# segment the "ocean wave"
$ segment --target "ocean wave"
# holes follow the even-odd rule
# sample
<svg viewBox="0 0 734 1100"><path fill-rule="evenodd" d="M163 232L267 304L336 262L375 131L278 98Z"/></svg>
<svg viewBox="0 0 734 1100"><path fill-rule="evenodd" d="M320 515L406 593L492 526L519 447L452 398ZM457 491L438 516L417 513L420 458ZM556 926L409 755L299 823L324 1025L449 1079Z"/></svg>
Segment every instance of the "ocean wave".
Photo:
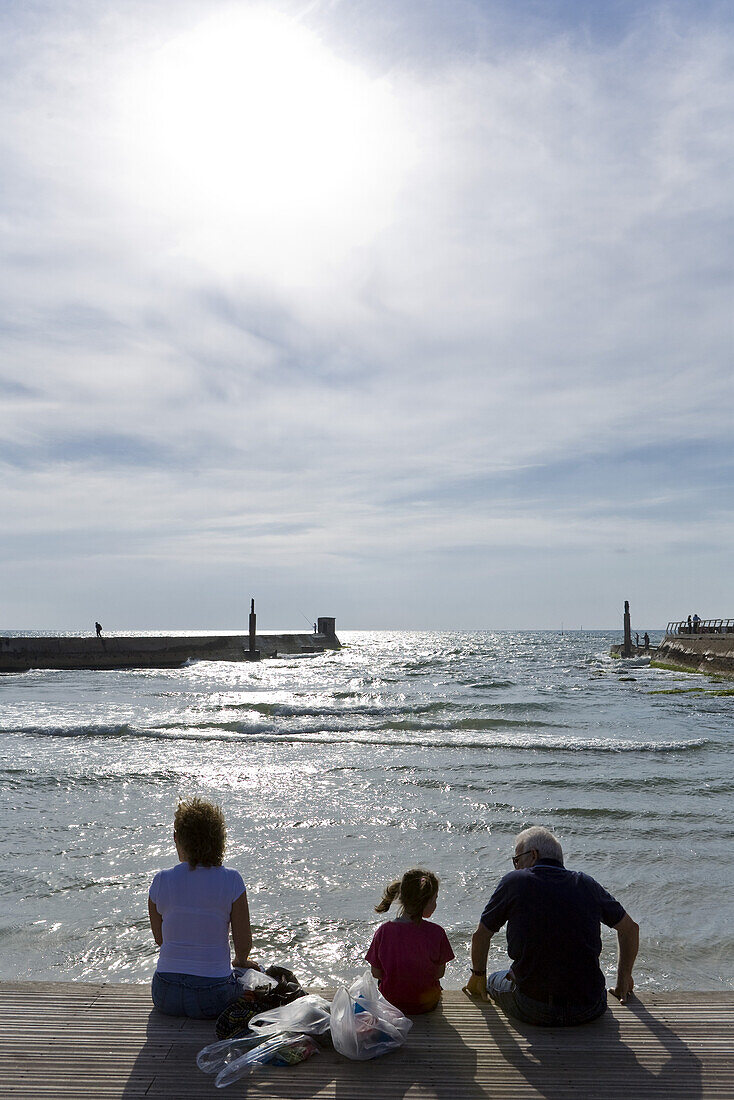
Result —
<svg viewBox="0 0 734 1100"><path fill-rule="evenodd" d="M40 725L18 726L0 729L0 733L12 735L62 737L119 737L136 736L141 732L141 728L127 723L96 724L63 726L59 725Z"/></svg>
<svg viewBox="0 0 734 1100"><path fill-rule="evenodd" d="M0 769L0 788L7 790L29 789L38 790L64 790L74 786L82 786L96 788L106 784L119 784L122 780L127 783L153 784L168 783L177 780L177 772L173 769L154 769L150 771L138 771L127 769L122 773L112 770L83 772L74 774L65 773L57 775L39 772L34 769Z"/></svg>
<svg viewBox="0 0 734 1100"><path fill-rule="evenodd" d="M710 828L710 814L703 812L680 811L669 807L655 808L642 808L638 806L627 808L607 804L602 806L589 807L583 806L556 806L548 807L547 812L557 818L590 819L602 818L607 820L626 821L644 820L647 828L647 822L665 821L667 829L672 821L678 820L686 822L687 827L698 823Z"/></svg>
<svg viewBox="0 0 734 1100"><path fill-rule="evenodd" d="M492 751L497 750L541 754L648 754L689 753L699 751L713 742L703 737L680 741L651 741L542 735L524 736L498 736L501 720L496 720L497 724L483 727L496 735L482 739L446 736L447 729L436 729L437 736L430 738L431 729L419 728L413 731L424 735L413 737L388 734L394 727L359 729L349 725L329 729L321 728L293 730L274 727L270 724L233 722L216 725L172 725L134 726L127 724L54 727L37 726L5 731L28 736L74 738L140 738L189 741L229 741L319 744L352 744L379 747L394 747ZM503 723L517 729L532 727L532 723Z"/></svg>
<svg viewBox="0 0 734 1100"><path fill-rule="evenodd" d="M406 719L384 723L380 728L387 730L413 730L417 732L424 732L435 730L444 732L452 730L472 730L476 731L520 728L525 729L546 728L553 728L557 724L549 722L498 717L483 717L481 718L463 719L439 723L435 722L429 724L411 719Z"/></svg>
<svg viewBox="0 0 734 1100"><path fill-rule="evenodd" d="M475 681L459 681L464 686L474 690L480 690L485 691L508 688L516 686L516 682L508 679L499 679L497 680Z"/></svg>
<svg viewBox="0 0 734 1100"><path fill-rule="evenodd" d="M450 709L457 709L457 704L446 701L400 705L389 700L382 704L361 704L341 706L316 705L276 702L255 702L243 700L233 702L211 703L205 708L208 715L217 711L250 711L268 716L287 718L328 718L381 717L391 713L422 714L436 713Z"/></svg>

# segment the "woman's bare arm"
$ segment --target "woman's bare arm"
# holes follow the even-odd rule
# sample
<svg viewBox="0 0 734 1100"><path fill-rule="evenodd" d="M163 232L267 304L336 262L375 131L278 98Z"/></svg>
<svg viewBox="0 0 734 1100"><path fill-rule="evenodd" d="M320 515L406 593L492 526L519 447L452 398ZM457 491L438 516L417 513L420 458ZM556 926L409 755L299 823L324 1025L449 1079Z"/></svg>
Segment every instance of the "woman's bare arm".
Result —
<svg viewBox="0 0 734 1100"><path fill-rule="evenodd" d="M150 924L154 939L157 945L161 946L163 942L162 927L162 917L152 900L148 897L148 909Z"/></svg>
<svg viewBox="0 0 734 1100"><path fill-rule="evenodd" d="M244 892L233 902L230 918L234 948L233 967L245 967L252 947L252 936L248 901L246 892Z"/></svg>

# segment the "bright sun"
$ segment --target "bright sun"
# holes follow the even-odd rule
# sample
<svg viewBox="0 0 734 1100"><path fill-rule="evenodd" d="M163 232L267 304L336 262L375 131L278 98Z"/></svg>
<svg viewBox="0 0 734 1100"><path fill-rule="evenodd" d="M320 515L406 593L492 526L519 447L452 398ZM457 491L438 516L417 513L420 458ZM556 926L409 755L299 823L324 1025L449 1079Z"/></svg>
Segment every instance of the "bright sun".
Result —
<svg viewBox="0 0 734 1100"><path fill-rule="evenodd" d="M293 260L313 251L360 244L389 223L393 203L409 160L409 143L394 93L386 81L371 77L355 66L337 58L309 29L279 14L261 9L231 10L210 19L158 50L128 92L126 102L137 199L195 228L199 246L216 243L217 251L245 248L250 258L264 258L286 245Z"/></svg>

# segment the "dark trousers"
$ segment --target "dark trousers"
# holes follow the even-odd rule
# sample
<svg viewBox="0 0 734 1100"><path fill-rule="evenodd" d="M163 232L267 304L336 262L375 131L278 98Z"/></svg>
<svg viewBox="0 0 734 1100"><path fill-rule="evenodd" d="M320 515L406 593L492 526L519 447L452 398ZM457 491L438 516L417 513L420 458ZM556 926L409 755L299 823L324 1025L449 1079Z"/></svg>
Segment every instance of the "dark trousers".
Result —
<svg viewBox="0 0 734 1100"><path fill-rule="evenodd" d="M535 1000L526 996L519 991L508 969L490 974L487 980L487 991L490 998L509 1016L524 1022L540 1026L570 1026L585 1023L597 1018L605 1012L607 1007L606 991L595 1004L577 1005L572 1003L554 1004L552 999L547 1002Z"/></svg>

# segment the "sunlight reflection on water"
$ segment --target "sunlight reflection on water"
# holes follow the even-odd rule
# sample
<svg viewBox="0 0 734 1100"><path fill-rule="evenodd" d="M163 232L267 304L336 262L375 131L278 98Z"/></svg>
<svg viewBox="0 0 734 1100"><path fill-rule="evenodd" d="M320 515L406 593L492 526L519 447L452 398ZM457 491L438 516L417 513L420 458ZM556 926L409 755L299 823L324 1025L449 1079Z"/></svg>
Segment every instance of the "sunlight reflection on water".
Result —
<svg viewBox="0 0 734 1100"><path fill-rule="evenodd" d="M177 798L196 792L222 803L229 824L228 864L240 868L248 885L258 958L292 964L303 981L331 984L356 974L378 918L373 909L386 881L414 863L428 865L443 879L436 919L446 927L459 959L447 969L446 985L457 987L465 976L468 942L489 891L508 867L513 835L533 820L555 826L565 842L568 863L593 873L619 897L644 928L638 982L653 987L701 988L734 983L734 946L727 921L734 895L728 809L732 791L729 698L707 694L652 694L680 682L679 676L642 667L628 683L605 655L612 638L602 635L352 634L349 649L307 661L270 661L257 666L197 663L180 670L13 675L3 678L0 771L4 797L0 894L4 978L148 980L157 957L146 919L146 893L154 871L173 862L172 819ZM604 967L614 968L613 940L605 935ZM504 959L502 937L493 942L490 966Z"/></svg>

